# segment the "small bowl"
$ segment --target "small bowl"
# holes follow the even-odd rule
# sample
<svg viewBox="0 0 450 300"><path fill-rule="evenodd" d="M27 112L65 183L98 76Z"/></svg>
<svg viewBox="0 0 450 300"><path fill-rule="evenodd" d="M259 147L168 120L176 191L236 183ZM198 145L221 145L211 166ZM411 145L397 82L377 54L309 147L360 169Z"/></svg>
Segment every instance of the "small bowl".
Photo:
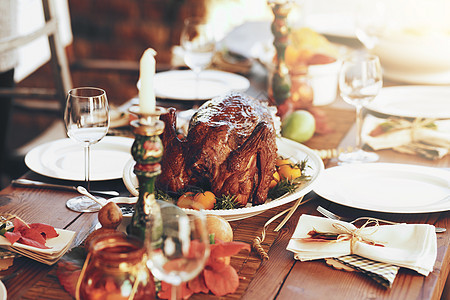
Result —
<svg viewBox="0 0 450 300"><path fill-rule="evenodd" d="M325 64L321 64L309 65L308 70L308 75L310 83L314 93L313 98L313 105L317 106L321 106L330 104L334 102L337 96L338 78L341 65L341 60L337 60L331 63Z"/></svg>

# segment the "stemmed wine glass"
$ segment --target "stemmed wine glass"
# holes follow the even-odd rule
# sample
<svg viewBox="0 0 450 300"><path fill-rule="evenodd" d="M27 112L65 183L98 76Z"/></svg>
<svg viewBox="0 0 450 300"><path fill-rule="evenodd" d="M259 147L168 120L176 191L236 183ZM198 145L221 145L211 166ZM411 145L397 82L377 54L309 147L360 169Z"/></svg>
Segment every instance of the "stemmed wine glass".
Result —
<svg viewBox="0 0 450 300"><path fill-rule="evenodd" d="M171 285L171 299L176 299L181 295L177 292L182 282L186 282L194 278L202 271L209 256L209 237L207 229L205 214L200 211L190 211L186 212L174 205L159 200L162 223L162 228L150 221L147 224L146 238L148 251L148 258L147 265L156 278Z"/></svg>
<svg viewBox="0 0 450 300"><path fill-rule="evenodd" d="M341 153L338 159L342 162L346 163L363 162L373 162L378 160L379 156L375 153L362 150L362 125L363 119L362 112L362 108L375 98L381 89L383 84L382 77L382 71L379 59L377 56L365 53L358 53L355 55L351 55L345 58L342 65L339 77L340 96L348 103L356 107L356 124L357 130L356 145L356 149L352 152Z"/></svg>
<svg viewBox="0 0 450 300"><path fill-rule="evenodd" d="M180 39L180 43L184 51L184 60L186 64L195 74L195 94L197 99L200 89L200 74L211 62L215 48L215 38L213 26L199 18L187 18L185 20Z"/></svg>
<svg viewBox="0 0 450 300"><path fill-rule="evenodd" d="M99 88L91 87L81 87L73 89L68 92L64 116L64 121L67 133L70 138L80 143L84 146L84 150L85 182L87 190L89 190L90 184L90 146L100 141L108 132L110 120L109 115L109 110L107 97L105 91ZM79 196L70 199L66 202L66 206L70 209L79 212L95 212L99 210L101 206L86 196Z"/></svg>

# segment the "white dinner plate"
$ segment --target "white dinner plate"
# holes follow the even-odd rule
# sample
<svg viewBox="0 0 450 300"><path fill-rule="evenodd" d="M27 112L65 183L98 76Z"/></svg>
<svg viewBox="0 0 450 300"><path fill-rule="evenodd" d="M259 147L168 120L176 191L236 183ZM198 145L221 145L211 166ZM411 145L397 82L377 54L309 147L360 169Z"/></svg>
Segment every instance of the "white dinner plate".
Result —
<svg viewBox="0 0 450 300"><path fill-rule="evenodd" d="M5 286L1 280L0 283L0 299L5 300L7 299L7 290Z"/></svg>
<svg viewBox="0 0 450 300"><path fill-rule="evenodd" d="M25 157L25 163L32 171L49 177L67 180L71 180L80 181L84 180L84 148L82 144L76 142L69 138L54 141L38 146L27 153ZM91 146L91 152L90 179L94 181L118 179L122 177L123 169L126 163L131 157L131 147L134 139L130 138L113 136L107 136L98 143Z"/></svg>
<svg viewBox="0 0 450 300"><path fill-rule="evenodd" d="M246 91L250 85L249 80L243 76L227 72L212 70L206 70L200 73L198 85L197 84L194 72L190 70L173 70L171 71L155 73L154 82L155 96L162 99L183 100L191 101L196 100L208 100L212 98L231 91Z"/></svg>
<svg viewBox="0 0 450 300"><path fill-rule="evenodd" d="M372 111L387 115L405 117L410 117L415 118L419 117L424 118L450 118L450 87L444 86L418 86L401 86L387 87L382 89L379 94L366 108Z"/></svg>
<svg viewBox="0 0 450 300"><path fill-rule="evenodd" d="M320 174L324 169L323 161L321 159L313 150L301 144L285 138L277 138L278 154L284 157L289 158L296 163L300 162L306 158L308 167L305 171L307 175L311 176L310 180L303 184L292 193L273 200L269 200L263 204L253 206L250 204L243 208L223 210L206 210L206 214L222 216L229 221L244 219L261 213L271 208L277 207L297 199L306 194L312 190ZM138 182L133 170L135 162L131 159L126 165L124 169L123 178L124 184L132 195L138 196Z"/></svg>
<svg viewBox="0 0 450 300"><path fill-rule="evenodd" d="M415 165L384 163L371 163L367 164L349 164L325 169L313 191L322 197L336 203L351 207L373 211L392 213L424 213L444 211L450 210L450 172L442 169Z"/></svg>

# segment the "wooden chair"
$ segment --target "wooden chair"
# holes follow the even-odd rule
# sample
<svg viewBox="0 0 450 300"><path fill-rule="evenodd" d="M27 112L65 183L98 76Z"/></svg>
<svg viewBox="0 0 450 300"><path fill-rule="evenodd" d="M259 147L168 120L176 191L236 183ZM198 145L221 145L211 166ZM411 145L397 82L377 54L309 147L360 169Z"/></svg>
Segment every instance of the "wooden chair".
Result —
<svg viewBox="0 0 450 300"><path fill-rule="evenodd" d="M60 0L42 0L45 24L40 28L29 34L0 39L0 53L23 46L45 36L48 38L50 53L50 64L53 77L53 88L42 88L17 86L4 88L0 87L0 104L2 117L11 113L10 105L11 99L15 109L19 107L30 111L34 114L41 114L48 115L57 120L41 134L18 149L8 149L6 134L8 127L0 128L0 155L4 163L0 165L0 175L5 172L14 177L21 174L26 169L23 159L26 153L37 145L66 136L62 122L62 114L65 104L66 92L73 87L71 71L81 72L85 71L112 72L134 73L139 74L139 63L132 61L102 60L74 60L71 64L68 58L67 50L62 43L58 29L58 21L54 1Z"/></svg>
<svg viewBox="0 0 450 300"><path fill-rule="evenodd" d="M43 88L30 88L22 87L0 88L0 97L26 98L29 99L56 99L60 104L58 108L60 111L64 106L66 93L72 86L72 80L65 50L60 39L54 5L52 0L42 0L45 22L43 26L31 33L26 35L7 38L0 40L0 53L10 50L15 49L30 43L43 36L47 36L51 53L50 63L52 67L55 89Z"/></svg>

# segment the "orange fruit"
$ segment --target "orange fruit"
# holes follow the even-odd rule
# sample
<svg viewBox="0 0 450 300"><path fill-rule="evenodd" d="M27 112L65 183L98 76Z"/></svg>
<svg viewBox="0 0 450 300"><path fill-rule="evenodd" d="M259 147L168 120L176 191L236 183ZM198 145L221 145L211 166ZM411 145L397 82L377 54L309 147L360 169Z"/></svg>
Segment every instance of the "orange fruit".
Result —
<svg viewBox="0 0 450 300"><path fill-rule="evenodd" d="M192 208L192 205L194 201L194 195L196 195L192 192L186 192L178 198L177 205L178 206L181 208Z"/></svg>
<svg viewBox="0 0 450 300"><path fill-rule="evenodd" d="M280 180L280 176L278 172L276 170L273 175L273 178L269 186L270 189L276 186L276 185Z"/></svg>
<svg viewBox="0 0 450 300"><path fill-rule="evenodd" d="M202 193L197 193L194 197L192 206L193 208L198 210L203 209L214 209L214 204L216 203L216 199L215 195L211 192L210 191L206 191Z"/></svg>
<svg viewBox="0 0 450 300"><path fill-rule="evenodd" d="M281 178L290 180L294 180L294 179L299 177L302 175L301 170L298 166L294 165L293 166L289 165L283 165L279 167L278 172Z"/></svg>
<svg viewBox="0 0 450 300"><path fill-rule="evenodd" d="M279 167L285 165L289 165L293 164L291 160L287 159L277 159L276 162L276 166Z"/></svg>

